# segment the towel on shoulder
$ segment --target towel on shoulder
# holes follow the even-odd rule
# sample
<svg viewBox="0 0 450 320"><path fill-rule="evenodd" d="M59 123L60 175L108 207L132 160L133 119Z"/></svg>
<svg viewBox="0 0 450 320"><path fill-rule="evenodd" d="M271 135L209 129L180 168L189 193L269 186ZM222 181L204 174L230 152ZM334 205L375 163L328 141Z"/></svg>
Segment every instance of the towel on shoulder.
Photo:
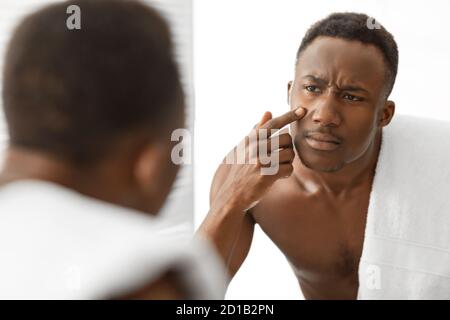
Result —
<svg viewBox="0 0 450 320"><path fill-rule="evenodd" d="M35 180L22 180L0 187L0 299L105 299L128 295L153 282L169 270L175 270L181 285L188 293L190 299L223 299L228 281L225 268L212 246L204 240L193 238L191 232L181 230L175 226L169 226L165 220L81 195L72 190L50 182Z"/></svg>
<svg viewBox="0 0 450 320"><path fill-rule="evenodd" d="M400 115L396 115L389 126L383 128L382 142L369 202L364 244L359 267L359 299L450 299L450 122Z"/></svg>

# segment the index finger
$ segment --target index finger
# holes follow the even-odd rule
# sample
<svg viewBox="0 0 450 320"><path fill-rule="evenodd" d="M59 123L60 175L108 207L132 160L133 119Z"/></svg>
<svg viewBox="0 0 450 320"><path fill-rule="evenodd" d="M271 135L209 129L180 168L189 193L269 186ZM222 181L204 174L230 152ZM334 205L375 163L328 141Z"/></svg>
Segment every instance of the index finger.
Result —
<svg viewBox="0 0 450 320"><path fill-rule="evenodd" d="M269 135L271 134L271 130L273 129L278 130L282 128L286 125L293 122L301 119L305 116L306 112L306 109L305 109L301 107L298 108L290 111L278 117L272 119L268 121L258 129L267 129L269 133L267 134Z"/></svg>

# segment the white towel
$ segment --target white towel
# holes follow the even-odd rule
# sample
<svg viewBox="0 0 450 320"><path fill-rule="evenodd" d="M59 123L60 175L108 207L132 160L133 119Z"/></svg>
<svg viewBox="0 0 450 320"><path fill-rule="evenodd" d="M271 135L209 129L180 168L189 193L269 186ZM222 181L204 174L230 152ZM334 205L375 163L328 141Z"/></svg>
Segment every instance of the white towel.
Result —
<svg viewBox="0 0 450 320"><path fill-rule="evenodd" d="M101 299L122 296L141 288L172 268L179 272L180 279L194 299L223 299L225 293L227 281L225 268L209 244L199 239L192 240L192 234L174 235L167 229L165 221L131 210L83 196L71 190L49 182L28 180L11 183L0 188L0 299Z"/></svg>
<svg viewBox="0 0 450 320"><path fill-rule="evenodd" d="M450 299L450 123L442 121L400 115L396 115L389 126L383 128L382 143L370 198L363 250L359 268L359 299Z"/></svg>

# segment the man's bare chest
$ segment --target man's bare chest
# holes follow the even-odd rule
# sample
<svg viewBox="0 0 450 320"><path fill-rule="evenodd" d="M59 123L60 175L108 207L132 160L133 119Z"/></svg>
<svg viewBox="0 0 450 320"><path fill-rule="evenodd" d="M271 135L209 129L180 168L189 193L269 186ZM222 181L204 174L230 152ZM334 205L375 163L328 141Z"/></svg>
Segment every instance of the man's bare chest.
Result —
<svg viewBox="0 0 450 320"><path fill-rule="evenodd" d="M267 208L258 208L254 215L256 221L268 236L286 256L297 273L312 276L348 277L356 274L363 246L366 217L369 199L369 193L361 193L341 201L332 201L318 197L311 197L300 200L280 202L277 207L266 203Z"/></svg>

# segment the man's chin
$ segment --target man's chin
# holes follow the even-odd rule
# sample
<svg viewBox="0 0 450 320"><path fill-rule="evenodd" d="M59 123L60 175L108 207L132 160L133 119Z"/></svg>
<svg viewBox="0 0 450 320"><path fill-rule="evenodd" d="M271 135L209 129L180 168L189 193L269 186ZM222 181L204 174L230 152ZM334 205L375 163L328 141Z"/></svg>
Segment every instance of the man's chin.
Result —
<svg viewBox="0 0 450 320"><path fill-rule="evenodd" d="M325 163L325 161L315 161L309 160L305 157L304 157L300 154L299 153L299 157L302 164L306 167L312 170L320 172L325 172L329 173L336 172L340 170L344 167L344 163Z"/></svg>
<svg viewBox="0 0 450 320"><path fill-rule="evenodd" d="M319 156L312 154L308 154L308 150L306 146L302 146L301 143L300 138L296 137L294 144L294 148L302 164L306 167L312 170L320 172L326 172L330 173L339 171L345 166L345 162L341 161L335 161L337 160L330 157Z"/></svg>

